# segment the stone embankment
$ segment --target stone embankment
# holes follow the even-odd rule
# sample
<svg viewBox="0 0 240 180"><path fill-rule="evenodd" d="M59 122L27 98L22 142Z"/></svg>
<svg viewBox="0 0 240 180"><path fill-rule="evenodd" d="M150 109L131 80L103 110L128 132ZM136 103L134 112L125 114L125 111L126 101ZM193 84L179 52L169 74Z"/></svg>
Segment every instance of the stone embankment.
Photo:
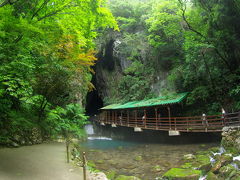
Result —
<svg viewBox="0 0 240 180"><path fill-rule="evenodd" d="M240 126L236 126L238 127L225 127L223 128L222 139L221 143L224 148L230 151L235 154L240 154Z"/></svg>

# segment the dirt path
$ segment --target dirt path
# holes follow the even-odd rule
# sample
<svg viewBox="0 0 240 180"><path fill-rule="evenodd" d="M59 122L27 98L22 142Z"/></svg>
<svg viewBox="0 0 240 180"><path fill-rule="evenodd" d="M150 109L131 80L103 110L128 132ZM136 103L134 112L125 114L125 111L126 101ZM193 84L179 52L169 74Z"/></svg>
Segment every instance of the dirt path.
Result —
<svg viewBox="0 0 240 180"><path fill-rule="evenodd" d="M82 169L78 168L66 163L65 152L65 147L63 143L49 143L47 144L43 144L31 146L27 146L18 148L4 148L0 149L0 180L83 180L82 173Z"/></svg>

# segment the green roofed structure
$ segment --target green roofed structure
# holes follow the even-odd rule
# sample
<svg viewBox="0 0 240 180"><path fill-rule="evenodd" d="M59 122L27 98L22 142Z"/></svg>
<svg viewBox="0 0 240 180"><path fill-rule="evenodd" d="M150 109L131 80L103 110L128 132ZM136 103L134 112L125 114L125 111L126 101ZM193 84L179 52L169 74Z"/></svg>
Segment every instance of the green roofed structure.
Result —
<svg viewBox="0 0 240 180"><path fill-rule="evenodd" d="M134 127L134 131L142 131L142 129L153 129L158 130L160 127L165 129L166 125L171 126L172 122L171 114L177 115L178 113L182 111L182 102L186 97L189 93L176 93L171 95L148 99L140 101L133 101L121 104L112 104L101 108L102 113L100 115L98 120L102 125L109 124L113 126L111 127L121 126ZM171 106L173 111L171 111L170 106Z"/></svg>
<svg viewBox="0 0 240 180"><path fill-rule="evenodd" d="M185 107L184 106L184 101L189 93L185 92L186 93L177 93L170 95L157 97L157 98L146 99L141 101L133 101L125 103L119 104L112 104L101 108L101 114L96 119L100 124L104 126L108 124L113 127L122 126L135 128L134 129L135 132L141 132L143 129L148 130L153 130L168 131L169 136L176 136L186 132L222 132L222 128L228 125L232 125L232 119L236 120L235 124L239 125L240 122L239 113L233 113L229 116L226 114L220 114L207 116L206 114L195 116L183 116ZM233 115L238 117L232 118Z"/></svg>
<svg viewBox="0 0 240 180"><path fill-rule="evenodd" d="M161 96L156 98L148 99L149 100L136 101L128 102L124 104L114 104L106 106L100 109L105 110L116 110L136 108L150 107L154 106L169 105L178 103L182 102L182 100L186 97L188 93L178 93L180 94L176 94L165 96Z"/></svg>

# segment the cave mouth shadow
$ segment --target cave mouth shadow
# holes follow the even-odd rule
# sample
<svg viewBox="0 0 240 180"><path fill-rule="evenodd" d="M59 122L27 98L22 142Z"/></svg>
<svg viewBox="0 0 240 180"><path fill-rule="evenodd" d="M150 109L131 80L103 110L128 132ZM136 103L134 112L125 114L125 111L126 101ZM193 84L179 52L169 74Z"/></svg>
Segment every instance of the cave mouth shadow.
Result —
<svg viewBox="0 0 240 180"><path fill-rule="evenodd" d="M92 90L94 91L88 92L86 100L86 114L89 116L93 116L100 113L100 110L99 109L103 107L103 101L101 97L100 97L97 89Z"/></svg>

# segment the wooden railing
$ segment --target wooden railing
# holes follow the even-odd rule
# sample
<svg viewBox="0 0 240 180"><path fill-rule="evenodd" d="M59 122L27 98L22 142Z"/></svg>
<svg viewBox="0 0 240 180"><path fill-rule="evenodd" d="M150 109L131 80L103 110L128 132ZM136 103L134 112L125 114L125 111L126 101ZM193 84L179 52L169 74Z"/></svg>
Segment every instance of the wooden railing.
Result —
<svg viewBox="0 0 240 180"><path fill-rule="evenodd" d="M100 116L101 117L97 120L101 123L108 124L114 124L120 126L135 127L139 127L143 129L160 130L167 131L172 130L184 132L221 132L223 127L228 126L235 126L240 125L240 112L235 112L237 113L229 113L223 116L223 115L202 116L186 117L165 117L157 118L123 117L109 117L105 118Z"/></svg>

